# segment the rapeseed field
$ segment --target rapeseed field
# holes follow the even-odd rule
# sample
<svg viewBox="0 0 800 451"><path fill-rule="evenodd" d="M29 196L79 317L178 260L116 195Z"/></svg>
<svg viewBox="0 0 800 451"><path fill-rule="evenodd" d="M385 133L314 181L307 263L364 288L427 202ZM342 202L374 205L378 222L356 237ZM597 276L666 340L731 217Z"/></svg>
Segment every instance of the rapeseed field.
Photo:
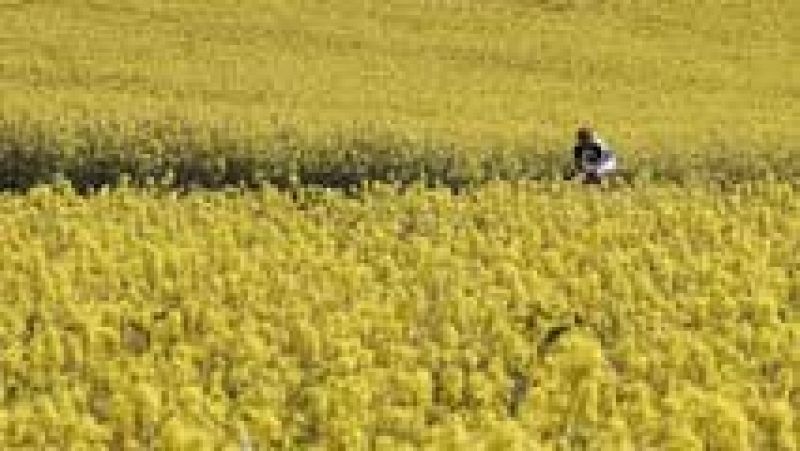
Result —
<svg viewBox="0 0 800 451"><path fill-rule="evenodd" d="M419 186L401 195L384 185L367 188L361 201L335 191L307 192L299 199L273 189L247 193L148 194L124 188L86 197L64 188L39 188L26 197L1 197L0 283L3 287L0 434L4 448L145 449L238 449L248 443L259 448L396 449L795 449L800 438L798 417L800 362L800 196L789 184L758 182L725 193L714 185L683 188L652 186L606 193L558 184L493 182L463 197Z"/></svg>
<svg viewBox="0 0 800 451"><path fill-rule="evenodd" d="M788 0L728 1L451 0L325 1L0 0L0 449L261 450L268 449L429 450L797 450L800 445L800 116L800 3ZM575 128L591 122L618 153L624 177L593 187L562 180Z"/></svg>
<svg viewBox="0 0 800 451"><path fill-rule="evenodd" d="M798 3L792 0L635 2L570 0L510 1L433 0L308 2L260 0L194 2L190 1L66 0L55 2L3 2L0 79L1 184L26 188L60 173L81 184L116 183L120 168L138 180L168 176L209 186L261 180L286 183L295 174L302 182L340 185L354 179L418 179L420 171L453 184L496 178L550 178L576 124L590 121L624 152L628 170L677 181L696 173L706 178L721 174L730 179L757 179L772 171L784 179L798 177L795 155L798 137L800 83Z"/></svg>

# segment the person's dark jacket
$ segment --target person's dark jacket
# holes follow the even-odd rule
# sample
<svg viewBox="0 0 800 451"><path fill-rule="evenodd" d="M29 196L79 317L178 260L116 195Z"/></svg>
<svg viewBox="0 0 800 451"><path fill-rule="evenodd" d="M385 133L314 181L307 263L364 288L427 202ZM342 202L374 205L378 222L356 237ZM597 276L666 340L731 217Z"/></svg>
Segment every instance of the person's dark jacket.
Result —
<svg viewBox="0 0 800 451"><path fill-rule="evenodd" d="M578 144L574 146L574 158L576 167L581 168L583 167L584 163L597 164L613 157L613 153L603 142L598 139L588 144Z"/></svg>

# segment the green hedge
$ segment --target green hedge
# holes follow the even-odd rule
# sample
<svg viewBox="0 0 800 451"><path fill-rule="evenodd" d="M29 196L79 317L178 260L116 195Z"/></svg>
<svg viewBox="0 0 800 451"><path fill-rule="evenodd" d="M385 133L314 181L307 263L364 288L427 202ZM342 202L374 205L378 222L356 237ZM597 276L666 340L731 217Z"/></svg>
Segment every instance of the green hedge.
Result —
<svg viewBox="0 0 800 451"><path fill-rule="evenodd" d="M570 161L569 150L522 145L512 148L463 149L446 142L370 132L332 135L324 138L309 138L297 130L285 129L266 134L249 134L223 127L202 127L178 121L142 121L126 125L102 122L66 127L48 122L7 122L0 122L0 188L6 190L26 190L35 185L64 180L83 191L106 185L114 186L126 179L135 185L163 183L182 188L216 188L239 185L252 187L267 183L282 187L309 185L342 188L359 186L368 181L407 183L424 182L458 188L479 184L488 180L561 179ZM790 147L765 150L735 149L720 147L690 151L675 149L620 150L621 171L627 181L639 179L684 182L695 180L735 182L760 179L793 180L800 176L799 150Z"/></svg>

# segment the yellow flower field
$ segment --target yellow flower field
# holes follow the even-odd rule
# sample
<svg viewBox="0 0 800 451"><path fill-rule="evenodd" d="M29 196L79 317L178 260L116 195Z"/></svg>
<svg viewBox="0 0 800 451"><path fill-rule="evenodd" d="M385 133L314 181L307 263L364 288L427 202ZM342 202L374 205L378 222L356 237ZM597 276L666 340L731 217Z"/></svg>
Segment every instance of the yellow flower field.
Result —
<svg viewBox="0 0 800 451"><path fill-rule="evenodd" d="M0 200L1 357L0 438L4 449L70 446L74 449L237 449L247 442L259 448L396 449L795 449L800 439L800 195L788 184L754 182L726 193L713 185L684 188L649 186L636 189L601 191L559 184L499 182L463 196L417 187L401 195L385 185L372 186L361 200L332 191L303 191L300 200L272 189L248 193L147 194L126 188L83 198L64 188L39 188L25 197L5 196Z"/></svg>
<svg viewBox="0 0 800 451"><path fill-rule="evenodd" d="M501 157L488 159L504 179L548 174L553 154L568 145L574 126L589 120L624 154L627 166L635 170L663 167L673 177L699 167L736 177L747 171L755 179L768 169L786 178L798 176L796 158L800 112L800 66L798 58L800 4L794 0L641 2L570 0L509 1L435 0L304 2L277 0L210 1L66 0L55 2L1 2L0 55L0 161L22 161L16 175L0 174L0 183L28 187L59 171L76 181L116 182L107 168L160 177L170 169L210 184L242 178L282 179L285 172L341 172L354 137L378 147L361 156L385 180L393 157L409 167L410 153L425 163L427 172L447 178L449 173L439 167L454 156L480 158L493 148ZM461 178L476 178L468 163L456 163ZM283 159L286 135L291 136L292 164ZM397 139L425 152L411 152ZM751 159L763 167L749 168Z"/></svg>
<svg viewBox="0 0 800 451"><path fill-rule="evenodd" d="M797 450L800 446L800 28L798 1L446 0L341 1L231 0L0 0L0 449L260 450L269 449L400 450ZM592 187L561 180L576 125L590 121L619 154L624 177Z"/></svg>
<svg viewBox="0 0 800 451"><path fill-rule="evenodd" d="M309 134L354 121L391 122L409 132L447 132L470 143L495 137L513 140L535 133L557 140L579 120L595 120L627 146L656 146L659 138L693 146L723 130L737 138L769 141L785 137L798 118L797 3L791 0L638 2L569 0L510 1L436 0L294 2L281 0L195 1L66 0L3 5L3 64L0 68L5 113L81 117L98 115L143 116L169 111L198 120L252 120L255 126L268 126L271 115L296 124Z"/></svg>

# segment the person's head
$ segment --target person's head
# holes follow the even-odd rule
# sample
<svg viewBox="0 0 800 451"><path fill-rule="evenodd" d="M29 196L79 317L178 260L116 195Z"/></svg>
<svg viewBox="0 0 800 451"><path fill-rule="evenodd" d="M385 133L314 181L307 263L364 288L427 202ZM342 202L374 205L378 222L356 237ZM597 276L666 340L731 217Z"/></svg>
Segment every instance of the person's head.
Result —
<svg viewBox="0 0 800 451"><path fill-rule="evenodd" d="M590 127L586 126L581 126L577 131L576 136L578 143L583 144L587 144L592 142L594 138L594 132Z"/></svg>

